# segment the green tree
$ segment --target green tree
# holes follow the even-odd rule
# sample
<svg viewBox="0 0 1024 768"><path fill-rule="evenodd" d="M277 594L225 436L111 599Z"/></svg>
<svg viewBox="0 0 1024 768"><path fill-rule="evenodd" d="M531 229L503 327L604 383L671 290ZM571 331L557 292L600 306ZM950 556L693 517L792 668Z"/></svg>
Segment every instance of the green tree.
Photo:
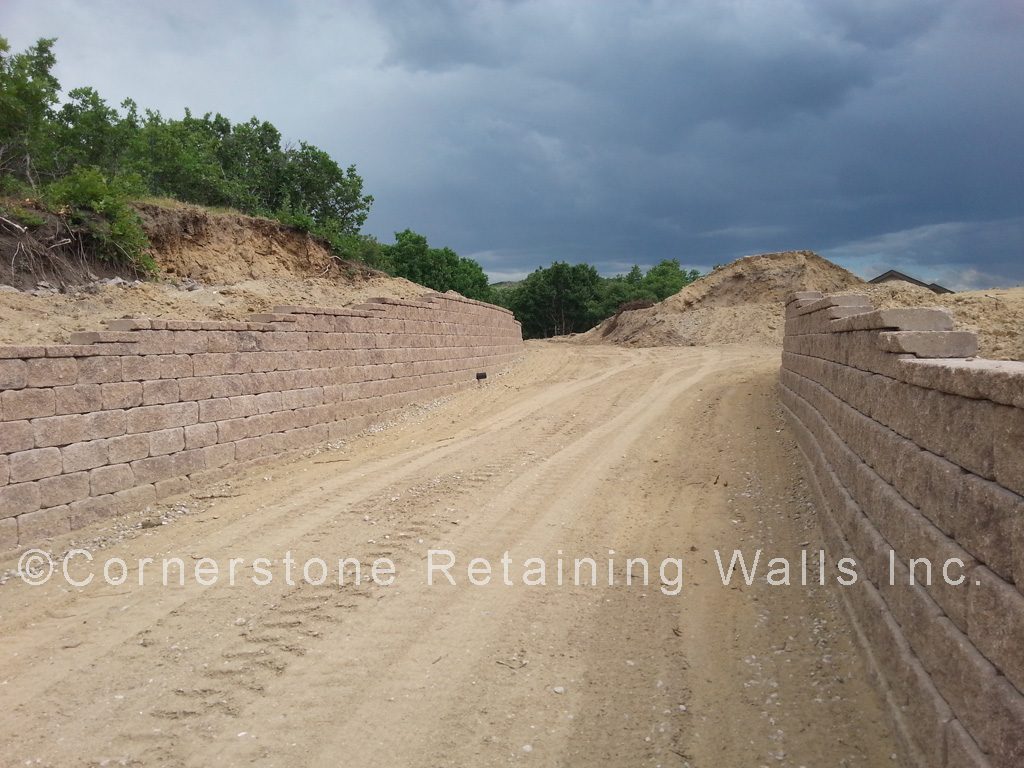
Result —
<svg viewBox="0 0 1024 768"><path fill-rule="evenodd" d="M44 145L53 107L58 99L60 87L51 70L57 61L53 52L54 38L41 39L23 53L11 54L8 41L0 36L0 172L25 180L33 186L37 184L36 162L38 158L37 149Z"/></svg>
<svg viewBox="0 0 1024 768"><path fill-rule="evenodd" d="M139 127L134 102L125 100L126 115L122 116L115 108L109 106L93 88L75 88L67 94L67 100L53 117L46 137L47 148L45 166L47 175L56 178L66 175L79 166L98 167L108 174L121 172L126 147L133 142Z"/></svg>
<svg viewBox="0 0 1024 768"><path fill-rule="evenodd" d="M426 237L411 230L407 229L395 234L395 243L382 246L386 256L390 264L394 274L421 284L429 268L428 261L429 247Z"/></svg>
<svg viewBox="0 0 1024 768"><path fill-rule="evenodd" d="M252 117L249 121L228 126L221 133L216 152L217 158L226 178L234 182L231 206L247 212L270 215L282 210L287 196L285 183L288 160L282 148L280 132L271 123Z"/></svg>
<svg viewBox="0 0 1024 768"><path fill-rule="evenodd" d="M373 201L373 196L362 194L363 179L357 174L354 164L343 170L326 152L302 141L298 147L285 151L286 164L283 170L283 206L294 212L305 213L319 226L330 224L342 232L355 233L362 227Z"/></svg>
<svg viewBox="0 0 1024 768"><path fill-rule="evenodd" d="M493 292L496 300L513 311L522 324L526 338L540 338L585 331L634 302L654 303L678 292L681 288L699 277L697 270L683 270L675 259L660 262L645 273L635 264L626 275L600 277L592 266L585 264L570 265L557 261L547 268L539 268L517 285Z"/></svg>
<svg viewBox="0 0 1024 768"><path fill-rule="evenodd" d="M238 196L231 186L218 157L217 151L224 132L230 130L227 119L212 120L208 115L197 119L187 109L182 120L165 120L159 112L147 110L134 141L127 151L126 166L144 178L151 193L209 206L230 206Z"/></svg>
<svg viewBox="0 0 1024 768"><path fill-rule="evenodd" d="M544 338L587 330L595 324L599 318L598 307L602 280L594 267L588 264L569 265L563 262L555 262L550 267L536 269L512 290L509 302L510 307L522 324L524 336L528 338Z"/></svg>
<svg viewBox="0 0 1024 768"><path fill-rule="evenodd" d="M485 273L479 263L459 255L449 248L430 248L426 237L411 230L405 230L395 234L396 243L382 247L383 257L393 274L439 291L453 290L469 298L491 302L494 298Z"/></svg>
<svg viewBox="0 0 1024 768"><path fill-rule="evenodd" d="M650 268L643 278L642 285L658 302L673 295L695 279L692 275L695 271L688 272L682 269L677 259L662 260L659 264Z"/></svg>
<svg viewBox="0 0 1024 768"><path fill-rule="evenodd" d="M640 300L658 301L654 292L643 283L643 273L639 272L639 268L634 268L640 275L641 280L637 281L631 272L624 277L618 276L603 279L596 304L596 313L598 321L616 313L623 305Z"/></svg>

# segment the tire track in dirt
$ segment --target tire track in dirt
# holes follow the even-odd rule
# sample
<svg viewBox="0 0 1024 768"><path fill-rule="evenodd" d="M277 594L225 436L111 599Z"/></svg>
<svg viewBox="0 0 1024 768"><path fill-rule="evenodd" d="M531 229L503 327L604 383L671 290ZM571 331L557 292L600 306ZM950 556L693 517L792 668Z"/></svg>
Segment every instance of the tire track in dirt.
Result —
<svg viewBox="0 0 1024 768"><path fill-rule="evenodd" d="M243 514L236 522L225 525L204 543L197 538L178 546L176 553L188 560L187 552L224 551L249 557L285 550L284 543L300 540L326 518L336 516L334 510L385 484L392 485L458 453L475 456L474 445L487 440L488 434L531 419L532 415L553 403L578 398L580 393L608 391L610 381L632 366L621 360L616 366L597 368L595 376L546 389L539 398L516 404L478 421L476 433L440 449L431 442L423 447L379 459L326 480L314 491L308 488L294 492L295 483L284 483L288 487L267 499L263 506L271 507L277 499L278 511L254 526L250 522L252 514ZM124 657L124 677L138 688L146 688L153 636L181 637L193 622L204 623L211 590L191 586L160 594L158 600L149 604L141 594L138 599L126 598L122 589L101 588L93 594L103 600L126 602L105 612L118 620L115 626L105 625L91 653L78 663L87 690L100 685L104 674L97 661L114 652ZM67 689L59 681L63 672L47 686L44 676L35 675L31 687L13 689L26 698L15 698L10 704L22 707L30 697L43 712L47 707L70 703ZM280 669L285 662L265 658L257 680L253 680L254 669L242 669L234 676L218 671L218 677L229 680L234 677L244 682L242 688L253 693L261 692L267 669ZM172 667L176 660L195 658L197 650L194 644L181 646L174 642L155 664ZM237 592L230 595L239 614L256 612L251 601L265 598L263 594L253 595L248 606L240 603ZM112 699L107 706L110 718L116 718L121 699ZM224 711L238 711L238 701L222 701ZM161 730L146 730L148 741L159 742ZM149 754L166 758L166 750L156 749ZM155 690L149 697L163 697L167 692ZM50 689L41 697L39 687ZM90 701L91 709L103 708ZM533 423L544 425L542 420L532 419ZM132 676L130 669L143 670ZM337 489L345 488L339 498Z"/></svg>
<svg viewBox="0 0 1024 768"><path fill-rule="evenodd" d="M636 397L631 407L593 430L580 429L580 438L524 472L516 475L486 507L495 510L492 516L481 515L493 541L508 541L521 535L521 528L547 509L543 506L561 493L564 498L566 485L578 472L580 461L596 447L627 425L631 433L641 435L649 418L637 421L638 414L651 406L634 383L629 389ZM395 628L387 632L365 634L372 648L348 647L343 659L328 652L299 663L287 683L289 688L304 690L300 675L306 674L311 682L324 678L324 669L339 670L347 686L332 686L335 693L348 687L354 696L367 695L367 690L357 690L367 682L362 675L362 660L369 654L388 668L398 667L410 653L416 653L417 639L438 633L438 624L454 624L450 618L463 612L465 601L474 595L419 594L415 601L420 609L425 601L432 602L431 610L421 612L427 627L410 620L408 607L388 601L386 609L394 617L388 624ZM240 714L241 727L255 728L254 723L268 723L275 708L272 702L281 698L272 685L266 692L265 707L257 700L255 710ZM508 479L489 472L480 482L454 489L457 496L469 493L478 501L493 498L497 490L480 488L487 482L500 483ZM234 749L217 753L217 759L231 761L258 757L262 748L240 741L237 756ZM649 381L648 389L659 390L670 379L678 378L679 374L673 370ZM335 712L331 728L332 733L345 734L341 728L348 711ZM471 525L460 528L460 538L473 535L477 529ZM520 502L523 495L536 497L541 504L527 505ZM363 727L355 714L352 719L357 733ZM333 749L324 752L325 764L332 761ZM372 554L395 556L394 548ZM475 545L473 551L486 555L487 548ZM276 740L283 740L291 726L287 725ZM436 502L452 503L451 493ZM692 379L674 385L686 389ZM308 711L313 705L297 706L298 711ZM402 714L393 711L391 716L408 721ZM354 758L359 755L350 746L346 751ZM562 500L569 505L579 493ZM275 740L274 734L265 733L264 738ZM337 634L327 638L332 646ZM580 402L571 405L580 411ZM518 435L509 441L519 443ZM306 753L302 758L309 761L311 757ZM503 514L514 509L515 515Z"/></svg>
<svg viewBox="0 0 1024 768"><path fill-rule="evenodd" d="M386 696L386 692L400 689L410 670L428 664L421 639L431 637L430 648L456 646L465 629L465 616L478 614L506 615L521 603L539 597L521 589L509 596L497 590L429 588L419 583L381 607L386 614L373 620L392 627L386 634L361 633L360 642L346 644L344 653L331 655L304 671L312 677L323 677L322 667L344 669L338 680L342 693L350 691L356 701L367 699L367 705L335 713L330 730L324 734L321 752L315 757L306 753L307 764L328 764L343 746L350 760L368 760L375 754L388 754L402 762L402 748L410 743L417 746L405 759L422 758L423 741L435 727L425 722L423 734L407 729L382 743L358 738L378 719L380 701L388 702L387 718L408 724L415 723L414 713L425 705L421 697ZM501 489L487 489L477 497L485 503L479 517L485 524L463 529L451 544L451 549L497 560L504 548L523 550L542 555L554 554L550 528L560 528L555 521L569 521L585 513L594 478L606 472L663 414L665 407L713 369L717 356L711 356L689 377L671 369L649 379L645 389L634 386L634 401L539 464L519 474ZM481 666L462 656L457 666L440 666L448 686L470 688L464 677ZM218 754L219 759L241 762L259 755L260 746L243 743ZM474 627L474 647L486 647L503 628L502 621L489 621L487 627ZM370 654L388 674L372 681L359 674L357 667ZM452 704L444 689L428 699L427 708L437 715ZM245 716L251 723L268 721L258 702L256 711ZM497 667L489 655L483 662L488 673ZM278 743L284 737L270 732L265 738ZM283 733L291 726L282 722ZM572 406L581 410L584 402ZM580 471L586 461L587 472Z"/></svg>
<svg viewBox="0 0 1024 768"><path fill-rule="evenodd" d="M339 450L266 468L232 484L239 496L220 500L210 510L98 554L198 557L276 557L291 548L296 559L391 556L399 569L395 586L285 585L66 590L9 585L0 591L0 612L7 630L0 680L0 730L18 762L38 758L41 765L278 765L337 765L340 760L405 765L716 765L713 745L740 716L756 725L729 755L748 765L777 752L779 723L824 737L836 717L845 718L844 739L863 726L881 754L889 738L875 720L853 656L843 656L841 672L854 680L856 708L835 702L818 715L785 680L777 690L789 709L763 718L761 701L731 686L748 673L747 655L771 653L739 630L776 610L814 615L831 609L795 591L782 598L713 588L698 568L693 589L674 597L638 587L468 587L425 586L421 564L427 547L452 549L460 557L498 558L503 550L553 559L558 551L600 558L608 549L650 561L756 535L756 509L736 512L743 500L710 480L724 471L737 478L736 459L784 478L770 492L784 494L794 475L775 431L749 432L772 424L768 400L746 401L736 393L756 380L764 390L776 365L765 352L741 348L631 350L535 344L512 372L380 434L350 440ZM785 660L807 676L821 672L818 646ZM758 672L761 687L780 671L781 658L765 657ZM850 750L832 746L807 764L833 764ZM792 526L779 524L776 538L794 540ZM791 743L798 754L809 741Z"/></svg>

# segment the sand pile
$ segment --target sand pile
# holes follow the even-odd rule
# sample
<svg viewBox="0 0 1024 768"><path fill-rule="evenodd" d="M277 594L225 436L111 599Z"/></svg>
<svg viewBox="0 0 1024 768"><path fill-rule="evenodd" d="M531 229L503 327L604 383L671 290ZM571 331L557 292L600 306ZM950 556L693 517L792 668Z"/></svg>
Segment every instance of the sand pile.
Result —
<svg viewBox="0 0 1024 768"><path fill-rule="evenodd" d="M869 284L842 268L808 251L796 251L745 257L715 271L662 302L646 309L620 313L572 340L584 343L613 343L631 346L696 345L739 343L781 345L784 328L782 300L793 290L816 290L824 293L856 292L869 294L876 306L939 306L952 310L958 328L978 333L981 355L994 359L1024 360L1024 287L937 295L927 289L903 282Z"/></svg>
<svg viewBox="0 0 1024 768"><path fill-rule="evenodd" d="M742 258L716 270L685 288L675 295L647 309L624 312L605 321L590 331L575 338L587 343L609 342L633 346L700 345L723 343L757 343L780 344L783 330L782 300L790 291L811 290L834 292L859 288L864 283L853 274L809 251L793 251L767 254Z"/></svg>

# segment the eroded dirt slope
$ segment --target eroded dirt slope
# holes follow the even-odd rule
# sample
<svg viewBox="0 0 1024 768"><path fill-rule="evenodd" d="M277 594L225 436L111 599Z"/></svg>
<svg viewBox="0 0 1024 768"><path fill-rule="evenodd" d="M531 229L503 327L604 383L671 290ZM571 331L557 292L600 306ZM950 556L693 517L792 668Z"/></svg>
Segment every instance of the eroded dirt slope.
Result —
<svg viewBox="0 0 1024 768"><path fill-rule="evenodd" d="M124 586L30 587L12 579L0 587L4 635L0 658L0 738L10 765L270 766L360 764L399 766L836 766L871 768L891 764L892 740L836 605L835 588L722 585L712 551L740 547L790 557L820 545L795 449L775 400L778 354L751 347L640 350L533 343L515 370L411 416L385 432L355 438L331 450L263 469L225 485L194 489L185 514L169 526L122 531L139 516L76 534L79 541L109 541L95 558L181 557L186 562L264 557L394 559L398 573L392 587L284 584L281 570L271 585L256 588L244 566L237 586L138 587L136 570ZM558 555L615 559L616 585L525 587L517 577L527 556L554 562ZM649 584L624 585L626 556L658 564L665 557L683 558L685 582L680 595L665 595L656 569ZM464 571L470 557L485 557L496 565L505 550L513 560L514 586L472 587ZM458 585L426 585L424 562L428 548L452 550Z"/></svg>
<svg viewBox="0 0 1024 768"><path fill-rule="evenodd" d="M163 273L171 277L186 277L206 283L224 284L271 278L326 277L342 274L346 265L354 273L369 271L335 260L322 242L272 220L212 210L167 199L159 204L141 203L135 205L153 248L153 253Z"/></svg>
<svg viewBox="0 0 1024 768"><path fill-rule="evenodd" d="M20 263L17 244L9 231L0 240L0 251L12 251L4 265L16 264L14 271L0 269L0 344L40 344L65 342L71 332L97 329L107 320L128 316L192 320L237 320L280 304L302 304L332 307L343 306L377 296L412 298L428 290L403 279L393 278L359 264L336 260L321 242L272 221L167 201L161 205L141 203L138 207L162 274L156 281L140 282L128 273L117 274L106 265L64 255L49 265Z"/></svg>

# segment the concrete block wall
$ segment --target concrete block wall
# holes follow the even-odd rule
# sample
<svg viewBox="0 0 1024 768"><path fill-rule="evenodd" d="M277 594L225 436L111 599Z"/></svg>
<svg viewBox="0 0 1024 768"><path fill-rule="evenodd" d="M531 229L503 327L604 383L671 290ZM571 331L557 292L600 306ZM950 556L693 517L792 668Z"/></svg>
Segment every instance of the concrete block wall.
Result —
<svg viewBox="0 0 1024 768"><path fill-rule="evenodd" d="M246 322L195 322L136 319L112 321L107 330L74 334L69 345L0 348L0 549L29 545L129 507L188 490L193 480L216 479L279 454L349 435L384 419L389 412L415 402L425 402L476 382L476 372L494 372L512 360L522 347L521 326L507 310L451 294L428 293L414 302L381 298L344 310L286 305Z"/></svg>
<svg viewBox="0 0 1024 768"><path fill-rule="evenodd" d="M904 763L922 768L1020 768L1024 761L1024 363L974 359L978 344L972 334L954 331L952 318L946 310L921 308L875 310L864 295L825 296L807 291L788 297L780 395L807 463L820 504L822 530L832 560L850 556L858 563L858 583L839 588L877 686L885 698L902 746ZM932 564L932 581L928 585L923 561L917 564L911 584L910 558L927 558ZM941 570L949 561L948 580L965 579L958 587L947 583Z"/></svg>

